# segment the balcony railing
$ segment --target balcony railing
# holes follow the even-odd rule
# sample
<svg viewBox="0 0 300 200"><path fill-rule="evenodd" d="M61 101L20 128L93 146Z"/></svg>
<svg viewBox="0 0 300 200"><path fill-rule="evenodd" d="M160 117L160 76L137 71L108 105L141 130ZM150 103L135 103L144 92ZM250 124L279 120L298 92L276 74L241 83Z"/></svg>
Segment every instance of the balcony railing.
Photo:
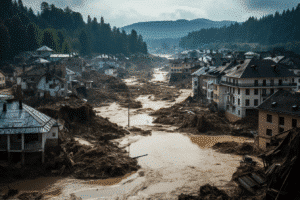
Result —
<svg viewBox="0 0 300 200"><path fill-rule="evenodd" d="M11 142L10 146L10 150L22 150L22 143L20 142Z"/></svg>
<svg viewBox="0 0 300 200"><path fill-rule="evenodd" d="M7 141L0 141L0 150L7 150Z"/></svg>
<svg viewBox="0 0 300 200"><path fill-rule="evenodd" d="M259 84L251 83L253 84L238 83L234 83L225 81L221 81L221 84L226 85L232 86L245 87L295 87L298 85L295 83L287 83L277 84L279 83L275 84Z"/></svg>
<svg viewBox="0 0 300 200"><path fill-rule="evenodd" d="M42 149L42 143L40 142L31 142L29 143L25 143L24 145L24 149L27 151L34 151Z"/></svg>

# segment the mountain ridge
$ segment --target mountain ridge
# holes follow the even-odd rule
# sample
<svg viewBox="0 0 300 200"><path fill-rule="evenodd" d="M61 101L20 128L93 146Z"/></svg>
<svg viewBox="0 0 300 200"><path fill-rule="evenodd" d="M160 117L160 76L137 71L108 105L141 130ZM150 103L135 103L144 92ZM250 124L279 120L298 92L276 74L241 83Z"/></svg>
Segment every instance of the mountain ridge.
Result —
<svg viewBox="0 0 300 200"><path fill-rule="evenodd" d="M202 18L196 18L198 19L188 20L184 19L172 20L157 21L139 22L129 25L120 28L124 30L128 33L130 33L132 29L136 30L138 34L142 35L145 40L159 39L168 38L179 38L185 36L190 32L196 31L200 30L204 28L219 28L224 26L228 26L237 22L228 20L218 21L213 21L208 19Z"/></svg>

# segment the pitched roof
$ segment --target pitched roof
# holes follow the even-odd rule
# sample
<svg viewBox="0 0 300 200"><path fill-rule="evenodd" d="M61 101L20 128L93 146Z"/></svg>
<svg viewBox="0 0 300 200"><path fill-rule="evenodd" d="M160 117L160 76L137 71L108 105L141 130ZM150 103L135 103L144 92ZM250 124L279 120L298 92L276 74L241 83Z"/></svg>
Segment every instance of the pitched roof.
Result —
<svg viewBox="0 0 300 200"><path fill-rule="evenodd" d="M36 63L43 64L50 63L48 60L42 58L39 58L33 62Z"/></svg>
<svg viewBox="0 0 300 200"><path fill-rule="evenodd" d="M35 51L54 51L52 49L46 46L43 46L41 47Z"/></svg>
<svg viewBox="0 0 300 200"><path fill-rule="evenodd" d="M3 104L5 103L0 103L1 110L0 113L0 134L8 134L29 133L43 133L48 132L56 123L57 125L57 121L44 114L27 105L23 103L21 111L19 108L19 101L13 101L7 104L7 111L3 113Z"/></svg>
<svg viewBox="0 0 300 200"><path fill-rule="evenodd" d="M279 90L267 99L260 105L256 108L263 110L265 110L273 112L280 113L297 116L300 117L300 93L290 92L286 90Z"/></svg>
<svg viewBox="0 0 300 200"><path fill-rule="evenodd" d="M240 78L262 78L281 77L293 77L295 76L293 72L292 72L287 69L289 68L284 65L273 62L275 61L269 60L261 60L254 58L250 59L248 59L244 60L244 63L240 64L236 64L236 66L230 69L225 71L225 76L229 77ZM273 67L276 66L275 68Z"/></svg>

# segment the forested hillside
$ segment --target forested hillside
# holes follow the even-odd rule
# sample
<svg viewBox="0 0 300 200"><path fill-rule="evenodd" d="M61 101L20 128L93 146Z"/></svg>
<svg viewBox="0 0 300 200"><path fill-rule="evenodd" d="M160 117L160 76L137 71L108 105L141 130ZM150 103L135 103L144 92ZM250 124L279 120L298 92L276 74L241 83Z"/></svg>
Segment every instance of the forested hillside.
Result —
<svg viewBox="0 0 300 200"><path fill-rule="evenodd" d="M217 28L202 29L202 30L189 33L189 34L181 39L180 46L183 48L196 48L200 47L205 44L216 43L257 43L263 45L269 45L282 44L283 46L287 46L292 50L299 50L300 42L300 3L297 7L290 10L286 10L281 13L277 12L275 14L265 16L259 19L251 17L245 22L240 24L236 23L231 25L227 27Z"/></svg>
<svg viewBox="0 0 300 200"><path fill-rule="evenodd" d="M12 59L21 52L26 51L33 51L45 44L58 53L78 52L82 55L89 55L92 53L119 54L129 55L133 53L147 53L147 46L142 37L133 29L129 35L125 31L121 31L115 27L111 28L109 23L105 23L102 16L99 23L96 18L88 17L87 23L85 23L81 14L77 12L73 12L70 8L66 7L65 9L57 8L55 5L44 2L41 5L41 12L35 15L33 10L24 6L21 0L16 1L8 0L1 0L0 13L0 61Z"/></svg>

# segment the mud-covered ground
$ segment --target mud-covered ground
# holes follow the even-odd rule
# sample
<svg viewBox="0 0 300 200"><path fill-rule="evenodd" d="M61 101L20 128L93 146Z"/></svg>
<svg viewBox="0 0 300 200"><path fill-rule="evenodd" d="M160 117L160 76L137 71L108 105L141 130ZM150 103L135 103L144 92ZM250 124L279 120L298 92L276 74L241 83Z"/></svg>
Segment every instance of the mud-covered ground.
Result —
<svg viewBox="0 0 300 200"><path fill-rule="evenodd" d="M178 130L180 124L191 124L190 120L178 119L171 124L160 124L154 123L155 117L150 113L159 112L163 109L178 105L192 93L189 89L181 90L171 87L166 83L166 74L157 70L151 81L142 81L134 77L124 80L128 88L132 90L131 98L142 103L141 107L128 109L119 102L110 103L94 109L95 114L116 124L120 129L126 128L129 133L110 141L121 149L128 156L136 160L141 167L136 173L128 171L126 175L113 178L101 179L97 177L85 179L80 179L73 177L45 177L39 180L42 184L28 189L28 184L31 180L16 182L10 187L22 191L39 191L45 194L44 199L69 199L70 195L86 199L177 199L180 194L198 195L200 186L209 184L225 190L229 195L235 190L236 185L232 180L232 175L240 164L241 156L239 155L218 152L211 148L219 142L254 143L252 138L219 134L211 135L197 135ZM83 145L90 149L94 148L95 142L95 137L78 137L86 131L82 129L81 134L77 134L73 146ZM108 154L108 158L121 157L112 151ZM160 93L169 94L173 97L164 99ZM191 115L191 111L184 108L179 111ZM263 165L257 157L252 158L258 162L258 167ZM204 108L197 108L201 112L206 112ZM79 153L77 159L77 163L81 158ZM144 83L150 87L143 87Z"/></svg>

